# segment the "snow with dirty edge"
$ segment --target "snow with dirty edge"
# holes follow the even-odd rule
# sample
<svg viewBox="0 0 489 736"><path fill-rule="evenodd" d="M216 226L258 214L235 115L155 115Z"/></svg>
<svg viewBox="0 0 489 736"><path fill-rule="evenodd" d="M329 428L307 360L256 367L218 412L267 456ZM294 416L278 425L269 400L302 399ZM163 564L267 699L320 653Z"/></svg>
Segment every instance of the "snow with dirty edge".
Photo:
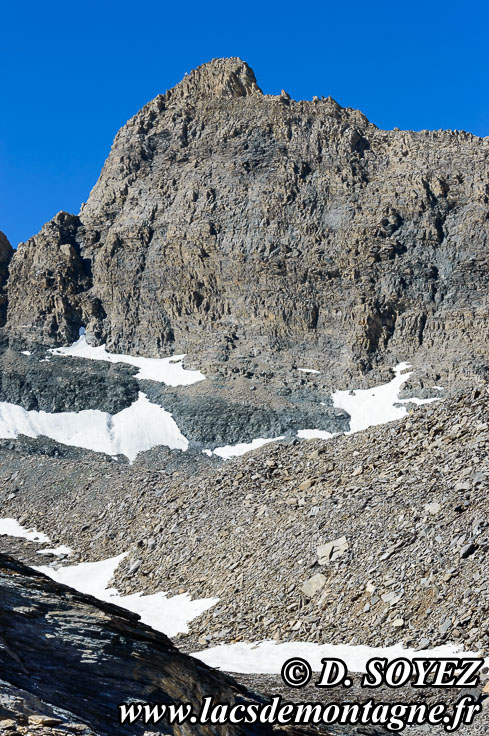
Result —
<svg viewBox="0 0 489 736"><path fill-rule="evenodd" d="M273 442L279 441L284 439L283 435L278 437L266 439L262 438L257 438L248 443L240 443L233 445L228 445L215 448L213 451L206 450L202 451L209 456L215 455L224 459L228 459L246 454L246 453L259 448Z"/></svg>
<svg viewBox="0 0 489 736"><path fill-rule="evenodd" d="M419 651L403 647L401 643L388 647L372 647L360 645L337 645L308 642L289 642L277 643L271 639L262 642L225 644L195 652L191 655L210 666L229 672L245 674L279 674L285 660L295 657L302 657L310 663L313 671L321 671L321 658L341 658L351 672L364 672L368 660L373 657L385 657L390 660L400 657L411 658L450 657L477 657L478 653L462 651L456 644L448 644L431 649ZM219 598L193 599L186 593L167 598L166 593L120 595L109 583L120 563L128 556L126 552L115 557L104 560L60 567L38 566L34 568L56 581L106 602L112 603L141 616L142 622L172 638L180 633L188 633L188 624L218 602ZM50 542L47 536L34 530L27 531L13 519L0 519L0 533L32 539L35 535L35 541Z"/></svg>
<svg viewBox="0 0 489 736"><path fill-rule="evenodd" d="M132 463L139 453L162 444L172 449L184 450L188 449L188 442L179 429L171 414L159 406L150 402L141 391L138 400L129 407L114 415L97 410L85 410L78 412L68 412L50 413L42 411L26 410L20 406L6 402L0 402L0 438L14 439L20 435L25 435L33 438L45 436L62 444L78 447L115 456L120 454L125 455Z"/></svg>
<svg viewBox="0 0 489 736"><path fill-rule="evenodd" d="M186 370L183 365L184 354L163 358L149 358L111 353L106 350L105 345L93 347L88 344L82 327L79 339L70 346L52 349L48 352L54 355L61 356L66 356L113 363L122 363L138 367L139 371L135 377L140 380L150 380L163 383L173 387L190 385L205 380L204 374L197 370Z"/></svg>
<svg viewBox="0 0 489 736"><path fill-rule="evenodd" d="M34 438L44 436L63 444L103 453L113 456L125 455L132 463L139 453L160 445L185 452L190 445L170 413L150 400L140 391L137 401L114 416L98 410L51 413L25 409L18 405L0 401L0 439L14 439L21 435ZM360 431L372 426L396 420L406 415L408 403L423 404L441 399L398 398L399 390L413 372L405 372L410 365L402 362L394 369L395 377L388 383L366 390L339 390L332 394L333 405L346 411L351 416L349 433ZM170 362L183 357L159 359L134 358L107 353L104 346L93 348L88 345L84 333L70 348L60 348L50 351L60 355L77 355L82 358L109 360L113 362L128 362L141 368L137 377L161 381L173 386L189 384L204 378L198 371L186 371L180 362ZM272 438L256 438L251 441L201 450L204 454L225 459L241 456L271 442L283 440L283 436ZM298 437L304 439L330 439L334 434L316 428L305 428L297 432Z"/></svg>
<svg viewBox="0 0 489 736"><path fill-rule="evenodd" d="M390 382L370 389L353 391L343 390L336 391L332 394L333 406L343 409L351 416L349 434L364 430L372 426L383 424L403 418L407 412L406 406L396 406L402 404L414 403L419 405L433 402L440 399L421 399L417 398L399 399L398 395L402 386L414 371L404 372L411 367L409 363L404 362L397 365L394 370L395 376Z"/></svg>
<svg viewBox="0 0 489 736"><path fill-rule="evenodd" d="M38 543L50 543L50 538L46 535L32 528L28 529L23 526L14 518L6 517L8 518L0 518L0 536L4 535L16 538L21 538Z"/></svg>
<svg viewBox="0 0 489 736"><path fill-rule="evenodd" d="M448 644L428 650L419 651L403 647L401 643L388 647L380 648L358 645L347 645L318 644L310 642L296 642L280 643L270 640L261 642L249 643L240 642L233 644L225 644L191 654L208 665L227 672L242 674L279 674L285 661L292 658L299 657L308 661L315 672L322 671L322 658L335 658L342 659L350 672L365 672L367 660L376 657L386 657L389 661L401 657L409 659L418 658L447 657L477 657L475 652L462 652L456 645Z"/></svg>
<svg viewBox="0 0 489 736"><path fill-rule="evenodd" d="M109 583L119 565L128 554L123 553L115 557L95 562L87 562L55 568L48 566L38 566L34 568L50 577L57 582L71 587L82 593L94 596L102 601L114 604L140 615L142 622L170 637L175 636L179 633L188 633L188 623L218 602L219 598L200 599L192 600L187 593L176 595L170 598L163 592L146 595L139 593L121 596L115 588L109 587Z"/></svg>

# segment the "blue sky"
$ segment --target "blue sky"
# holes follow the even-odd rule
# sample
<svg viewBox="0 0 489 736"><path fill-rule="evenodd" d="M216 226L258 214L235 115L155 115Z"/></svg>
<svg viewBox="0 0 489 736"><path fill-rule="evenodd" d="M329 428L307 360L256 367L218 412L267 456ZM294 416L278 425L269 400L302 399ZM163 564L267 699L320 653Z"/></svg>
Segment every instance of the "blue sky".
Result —
<svg viewBox="0 0 489 736"><path fill-rule="evenodd" d="M19 2L4 4L0 15L2 28L0 94L0 226L14 245L36 233L60 209L77 213L97 178L117 129L151 98L177 83L192 68L215 57L239 56L251 65L264 92L277 94L284 87L294 99L311 99L313 95L331 95L342 105L361 109L373 123L383 128L430 129L449 128L467 130L478 135L489 135L489 87L488 60L489 4L487 0L386 2L263 2L174 2L110 0Z"/></svg>

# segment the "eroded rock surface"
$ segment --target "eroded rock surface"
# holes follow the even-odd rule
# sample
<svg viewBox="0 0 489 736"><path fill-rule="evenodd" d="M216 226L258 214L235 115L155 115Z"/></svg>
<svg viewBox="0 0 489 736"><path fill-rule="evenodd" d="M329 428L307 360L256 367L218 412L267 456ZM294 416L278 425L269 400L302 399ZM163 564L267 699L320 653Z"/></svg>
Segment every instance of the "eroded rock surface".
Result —
<svg viewBox="0 0 489 736"><path fill-rule="evenodd" d="M0 326L5 325L7 306L7 296L6 289L8 277L8 270L14 251L5 234L0 231Z"/></svg>
<svg viewBox="0 0 489 736"><path fill-rule="evenodd" d="M286 95L262 95L250 68L239 59L214 60L191 73L173 89L151 101L120 130L99 179L79 216L61 213L14 254L9 285L8 333L13 338L59 344L75 339L80 323L86 324L91 341L106 342L112 350L154 356L177 352L190 352L190 359L211 371L218 366L228 373L250 370L265 375L290 364L297 356L336 379L411 357L428 372L455 381L486 374L488 271L489 141L460 131L381 131L358 111L341 108L332 98L295 102Z"/></svg>
<svg viewBox="0 0 489 736"><path fill-rule="evenodd" d="M18 725L24 723L29 726L24 733L39 732L95 734L100 735L153 732L183 736L197 734L222 736L285 733L282 729L264 725L192 725L169 726L165 721L158 726L137 722L122 727L118 722L118 704L132 701L165 704L173 702L190 703L198 714L202 696L212 696L216 702L231 703L263 702L260 698L225 675L178 651L167 637L140 623L137 616L113 605L107 604L58 584L9 557L0 554L0 727L4 733L16 731ZM293 728L286 733L306 735L310 731ZM321 733L332 734L328 728Z"/></svg>

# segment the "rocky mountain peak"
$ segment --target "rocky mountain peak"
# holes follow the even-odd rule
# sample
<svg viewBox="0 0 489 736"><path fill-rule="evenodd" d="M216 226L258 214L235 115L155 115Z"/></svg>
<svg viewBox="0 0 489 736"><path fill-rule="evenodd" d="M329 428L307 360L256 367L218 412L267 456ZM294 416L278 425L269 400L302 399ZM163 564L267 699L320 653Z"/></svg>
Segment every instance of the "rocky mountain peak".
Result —
<svg viewBox="0 0 489 736"><path fill-rule="evenodd" d="M167 96L184 98L197 95L203 97L244 97L262 93L257 84L253 70L243 61L237 57L229 58L215 59L198 67L185 76L183 80L167 93Z"/></svg>
<svg viewBox="0 0 489 736"><path fill-rule="evenodd" d="M487 216L489 146L481 139L446 131L383 131L370 124L361 113L339 107L333 100L290 101L287 94L263 95L248 64L237 58L217 59L196 68L170 91L149 103L119 131L100 176L79 216L60 215L17 251L9 268L7 337L59 346L73 340L84 323L89 341L105 344L114 352L162 358L172 352L197 356L204 373L249 374L286 371L298 357L334 380L367 374L405 359L432 368L433 375L487 376L488 223Z"/></svg>

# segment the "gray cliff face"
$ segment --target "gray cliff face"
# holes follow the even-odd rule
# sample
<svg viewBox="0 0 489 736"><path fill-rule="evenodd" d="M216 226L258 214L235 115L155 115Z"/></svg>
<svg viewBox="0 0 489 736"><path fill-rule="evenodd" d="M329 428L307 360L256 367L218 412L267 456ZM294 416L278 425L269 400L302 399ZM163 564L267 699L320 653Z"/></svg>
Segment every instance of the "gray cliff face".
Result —
<svg viewBox="0 0 489 736"><path fill-rule="evenodd" d="M115 414L130 406L138 397L138 384L131 374L135 370L119 364L111 365L93 361L84 361L81 366L62 359L45 358L46 349L34 352L32 356L23 355L11 349L7 349L0 356L0 400L16 404L29 411L33 410L50 412L77 411L89 409L97 409Z"/></svg>
<svg viewBox="0 0 489 736"><path fill-rule="evenodd" d="M78 218L62 212L16 252L11 267L7 332L9 336L57 345L75 339L80 323L86 324L91 342L106 342L112 350L154 356L183 351L203 367L223 365L232 372L245 355L265 370L289 365L297 356L334 377L361 373L399 359L413 359L454 380L484 374L488 325L489 141L458 131L380 131L358 111L341 108L333 99L294 102L284 92L279 96L262 95L252 71L239 59L215 60L190 73L178 86L150 102L119 131L100 177Z"/></svg>
<svg viewBox="0 0 489 736"><path fill-rule="evenodd" d="M82 258L78 240L80 228L80 218L60 211L35 237L20 245L11 263L8 296L8 329L11 336L26 342L32 341L47 344L72 342L78 335L78 330L83 315L90 311L88 294L91 284L91 264Z"/></svg>

